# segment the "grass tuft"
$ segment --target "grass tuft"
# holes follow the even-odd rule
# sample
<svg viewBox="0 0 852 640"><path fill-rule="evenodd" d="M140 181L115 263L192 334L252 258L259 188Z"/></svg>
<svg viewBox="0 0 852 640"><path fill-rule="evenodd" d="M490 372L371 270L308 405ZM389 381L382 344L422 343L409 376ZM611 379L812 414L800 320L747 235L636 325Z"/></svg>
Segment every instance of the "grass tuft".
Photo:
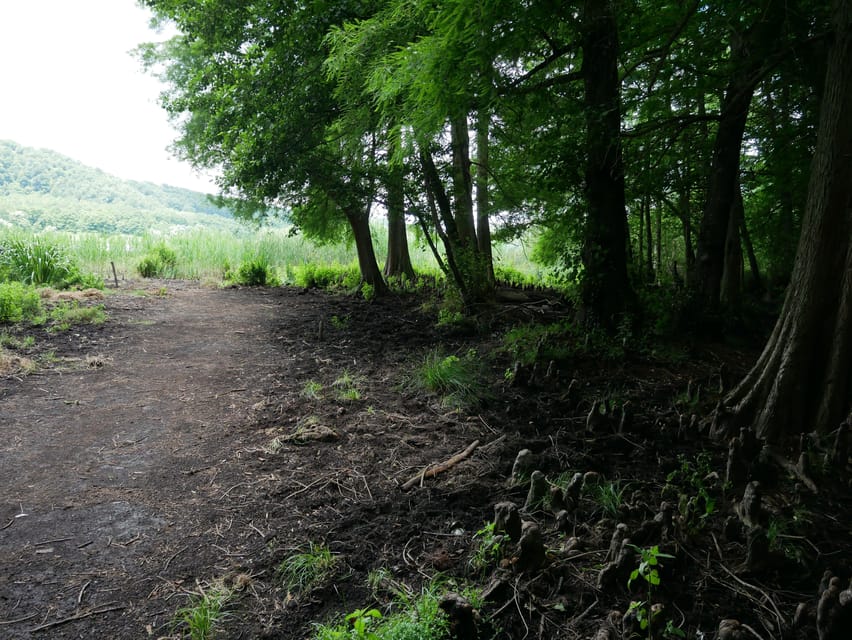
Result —
<svg viewBox="0 0 852 640"><path fill-rule="evenodd" d="M310 542L307 551L294 554L282 561L278 568L278 572L281 577L283 586L291 593L296 594L309 592L331 576L338 563L339 558L333 554L327 546Z"/></svg>
<svg viewBox="0 0 852 640"><path fill-rule="evenodd" d="M219 583L206 589L200 588L200 593L193 595L188 605L177 610L173 620L173 628L180 629L183 637L188 637L192 640L208 640L212 638L217 624L230 615L224 609L234 593Z"/></svg>
<svg viewBox="0 0 852 640"><path fill-rule="evenodd" d="M483 366L475 350L470 350L462 356L452 355L443 355L436 350L429 353L417 370L415 380L420 387L442 396L445 404L458 407L477 405L487 396Z"/></svg>

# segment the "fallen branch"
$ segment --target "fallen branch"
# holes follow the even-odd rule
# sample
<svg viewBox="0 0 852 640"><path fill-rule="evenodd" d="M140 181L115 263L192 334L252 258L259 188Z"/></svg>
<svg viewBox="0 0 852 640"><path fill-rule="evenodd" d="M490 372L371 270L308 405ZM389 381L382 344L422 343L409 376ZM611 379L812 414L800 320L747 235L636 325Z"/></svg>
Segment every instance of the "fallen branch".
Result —
<svg viewBox="0 0 852 640"><path fill-rule="evenodd" d="M403 491L406 491L427 478L433 477L450 469L457 464L469 457L480 444L480 440L474 440L466 449L450 458L444 462L426 468L422 471L405 482L401 487Z"/></svg>
<svg viewBox="0 0 852 640"><path fill-rule="evenodd" d="M118 605L94 610L84 613L80 613L63 619L40 625L31 629L29 633L34 633L59 626L78 620L97 615L113 611L126 609L126 606Z"/></svg>
<svg viewBox="0 0 852 640"><path fill-rule="evenodd" d="M38 616L38 614L31 614L26 616L19 618L11 620L0 620L0 625L9 625L18 624L25 621L29 620Z"/></svg>

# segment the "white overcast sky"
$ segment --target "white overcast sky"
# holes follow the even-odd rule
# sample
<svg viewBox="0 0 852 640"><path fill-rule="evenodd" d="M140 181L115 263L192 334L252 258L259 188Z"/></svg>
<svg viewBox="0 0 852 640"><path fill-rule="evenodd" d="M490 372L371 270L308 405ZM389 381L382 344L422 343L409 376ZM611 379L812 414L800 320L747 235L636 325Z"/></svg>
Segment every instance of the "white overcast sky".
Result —
<svg viewBox="0 0 852 640"><path fill-rule="evenodd" d="M199 176L190 166L173 158L167 148L176 136L157 100L162 87L157 79L143 73L140 62L128 53L139 44L164 38L149 28L150 14L133 0L0 0L0 139L11 140L25 146L50 149L122 178L174 185L207 192L217 191L212 181Z"/></svg>

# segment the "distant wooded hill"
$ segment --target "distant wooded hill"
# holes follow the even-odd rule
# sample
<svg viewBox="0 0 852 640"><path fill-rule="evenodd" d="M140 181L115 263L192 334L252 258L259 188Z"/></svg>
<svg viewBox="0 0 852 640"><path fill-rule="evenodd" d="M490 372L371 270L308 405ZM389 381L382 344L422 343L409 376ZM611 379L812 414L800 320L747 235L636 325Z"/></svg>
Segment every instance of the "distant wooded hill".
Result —
<svg viewBox="0 0 852 640"><path fill-rule="evenodd" d="M120 179L52 151L21 146L13 142L0 140L0 227L12 226L35 231L48 229L113 233L139 234L154 229L164 230L180 227L234 228L237 224L230 210L217 207L205 194L181 188Z"/></svg>

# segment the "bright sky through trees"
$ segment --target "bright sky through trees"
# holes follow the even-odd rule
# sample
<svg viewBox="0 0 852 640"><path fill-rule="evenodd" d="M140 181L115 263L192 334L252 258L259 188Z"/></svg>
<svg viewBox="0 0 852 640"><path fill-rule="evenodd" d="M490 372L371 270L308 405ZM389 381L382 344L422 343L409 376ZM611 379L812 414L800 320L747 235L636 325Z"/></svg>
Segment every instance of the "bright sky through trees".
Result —
<svg viewBox="0 0 852 640"><path fill-rule="evenodd" d="M140 43L165 38L149 28L150 13L137 5L135 0L0 0L0 137L23 145L50 149L123 178L169 184L209 192L216 191L211 181L198 176L189 166L174 159L167 148L175 136L164 111L156 104L161 87L159 81L143 73L140 62L128 53Z"/></svg>

